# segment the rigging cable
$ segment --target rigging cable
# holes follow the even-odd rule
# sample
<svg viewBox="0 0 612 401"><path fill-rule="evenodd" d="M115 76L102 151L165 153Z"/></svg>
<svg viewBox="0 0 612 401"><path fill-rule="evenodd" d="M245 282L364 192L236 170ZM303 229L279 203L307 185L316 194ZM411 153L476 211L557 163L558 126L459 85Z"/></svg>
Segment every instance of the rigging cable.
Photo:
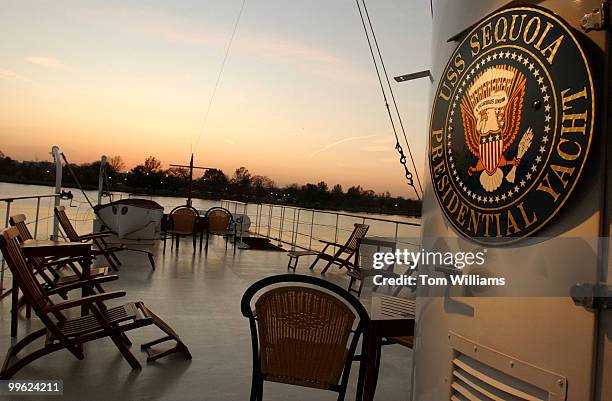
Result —
<svg viewBox="0 0 612 401"><path fill-rule="evenodd" d="M422 200L414 184L413 175L406 166L406 157L403 152L399 139L396 126L393 118L384 86L368 30L366 24L359 0L356 0L356 2L370 51L385 104L395 137L396 141L396 149L400 155L400 163L404 167L405 175L409 185L413 188L418 199ZM364 0L362 0L363 6L377 51L393 103L409 154L419 188L422 194L423 191L412 153L398 107L387 72L369 14Z"/></svg>
<svg viewBox="0 0 612 401"><path fill-rule="evenodd" d="M217 78L216 82L213 88L213 91L206 110L201 127L198 133L195 143L192 147L192 155L193 153L193 149L197 149L198 144L207 124L208 119L217 90L220 83L221 79L229 54L236 33L246 4L246 0L242 0L242 3L235 22L231 36L227 45L225 53Z"/></svg>
<svg viewBox="0 0 612 401"><path fill-rule="evenodd" d="M94 206L85 192L80 182L71 165L68 161L64 153L61 153L61 155L70 173L78 187L81 192L86 200L86 201L93 210Z"/></svg>

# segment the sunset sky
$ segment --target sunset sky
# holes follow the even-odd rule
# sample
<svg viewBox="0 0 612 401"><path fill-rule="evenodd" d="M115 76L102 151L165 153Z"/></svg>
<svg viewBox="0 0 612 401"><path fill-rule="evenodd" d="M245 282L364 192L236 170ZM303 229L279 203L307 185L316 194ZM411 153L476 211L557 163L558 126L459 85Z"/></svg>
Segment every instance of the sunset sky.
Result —
<svg viewBox="0 0 612 401"><path fill-rule="evenodd" d="M243 164L253 173L267 175L280 184L326 181L330 184L357 185L410 198L415 195L407 189L394 147L394 141L354 0L314 0L303 2L281 0L247 1L205 128L203 121L242 0L208 1L4 1L0 20L0 150L16 159L49 159L50 146L58 144L72 162L94 161L102 155L121 155L129 168L153 154L165 164L186 162L193 147L196 164L220 168L229 174ZM431 22L429 1L371 0L367 3L390 76L428 69ZM421 178L424 172L430 81L422 80L393 85Z"/></svg>

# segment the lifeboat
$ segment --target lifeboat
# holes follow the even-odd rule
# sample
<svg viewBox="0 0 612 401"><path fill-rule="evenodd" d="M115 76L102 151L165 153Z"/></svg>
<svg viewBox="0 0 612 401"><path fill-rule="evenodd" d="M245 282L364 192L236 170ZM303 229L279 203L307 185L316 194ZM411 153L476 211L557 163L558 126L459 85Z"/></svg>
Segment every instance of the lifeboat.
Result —
<svg viewBox="0 0 612 401"><path fill-rule="evenodd" d="M120 242L133 241L151 241L159 238L164 208L155 201L144 199L123 199L106 204L98 205L94 207L100 229L112 231Z"/></svg>

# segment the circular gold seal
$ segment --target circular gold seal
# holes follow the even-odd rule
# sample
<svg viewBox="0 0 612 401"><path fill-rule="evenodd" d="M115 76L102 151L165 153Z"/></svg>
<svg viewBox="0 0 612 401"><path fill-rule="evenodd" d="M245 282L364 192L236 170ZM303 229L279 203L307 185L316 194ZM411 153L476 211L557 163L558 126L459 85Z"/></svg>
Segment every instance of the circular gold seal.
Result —
<svg viewBox="0 0 612 401"><path fill-rule="evenodd" d="M567 23L549 11L536 7L515 7L503 9L485 18L467 34L452 55L440 79L434 102L430 127L429 160L432 184L441 208L454 228L464 235L482 243L505 243L529 236L549 222L566 202L582 173L589 151L593 134L595 106L593 81L584 51Z"/></svg>

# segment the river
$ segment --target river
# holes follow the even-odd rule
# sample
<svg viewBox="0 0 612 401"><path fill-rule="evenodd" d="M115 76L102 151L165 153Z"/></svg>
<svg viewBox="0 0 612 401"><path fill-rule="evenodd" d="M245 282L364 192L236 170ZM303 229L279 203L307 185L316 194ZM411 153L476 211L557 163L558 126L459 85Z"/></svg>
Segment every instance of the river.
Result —
<svg viewBox="0 0 612 401"><path fill-rule="evenodd" d="M318 248L316 239L336 240L342 243L352 230L354 223L364 223L370 226L368 236L399 238L404 244L417 244L421 227L415 225L420 223L420 219L403 216L368 213L349 213L330 211L295 210L291 207L276 206L272 207L250 204L247 208L247 213L252 221L251 230L257 229L259 233L306 247ZM10 206L10 215L25 214L31 231L37 231L37 238L48 238L52 231L54 198L40 198L39 224L36 230L35 223L37 199L14 200ZM73 201L62 200L61 204L66 206L69 216L74 223L78 231L84 233L91 232L94 214L85 197L78 189L72 187L71 191L74 196ZM55 188L47 186L0 183L0 198L23 196L52 195ZM166 214L174 207L185 203L185 198L160 196L145 196L145 198L153 200L164 206ZM197 209L204 211L212 207L220 206L222 202L195 198L192 205ZM84 191L94 205L97 201L97 191ZM6 215L7 202L0 202L0 215L3 220ZM240 214L244 211L243 207L232 205L229 210ZM126 193L113 193L113 200L131 196ZM104 197L103 203L109 202L110 198Z"/></svg>

